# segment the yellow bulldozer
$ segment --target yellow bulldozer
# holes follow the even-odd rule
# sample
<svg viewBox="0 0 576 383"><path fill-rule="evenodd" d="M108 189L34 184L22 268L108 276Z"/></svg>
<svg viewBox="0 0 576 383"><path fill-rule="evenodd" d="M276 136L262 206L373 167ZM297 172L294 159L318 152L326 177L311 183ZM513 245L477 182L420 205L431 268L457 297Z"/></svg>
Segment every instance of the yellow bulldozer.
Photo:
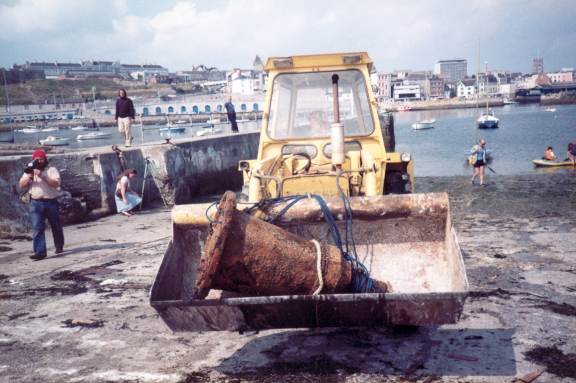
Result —
<svg viewBox="0 0 576 383"><path fill-rule="evenodd" d="M172 210L173 236L151 291L150 302L172 330L227 330L335 326L433 325L457 322L467 295L468 284L461 252L451 223L448 196L444 193L414 194L413 162L410 154L386 151L387 133L369 82L373 63L366 52L268 58L265 68L268 78L257 159L239 161L244 181L242 193L226 192L215 210L197 205L178 205Z"/></svg>

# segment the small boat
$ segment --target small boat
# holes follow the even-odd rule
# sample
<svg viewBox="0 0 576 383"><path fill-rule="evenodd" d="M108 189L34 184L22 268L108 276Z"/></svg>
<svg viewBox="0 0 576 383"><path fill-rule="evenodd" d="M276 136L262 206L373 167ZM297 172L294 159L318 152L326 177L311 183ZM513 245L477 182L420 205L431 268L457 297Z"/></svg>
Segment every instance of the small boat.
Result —
<svg viewBox="0 0 576 383"><path fill-rule="evenodd" d="M556 112L556 108L550 107L549 107L544 110L547 112Z"/></svg>
<svg viewBox="0 0 576 383"><path fill-rule="evenodd" d="M492 112L489 112L489 113L481 115L477 120L478 128L481 129L494 129L499 127L499 120L498 118L494 116Z"/></svg>
<svg viewBox="0 0 576 383"><path fill-rule="evenodd" d="M415 130L420 130L429 129L433 128L436 121L435 119L427 119L412 124L412 128Z"/></svg>
<svg viewBox="0 0 576 383"><path fill-rule="evenodd" d="M43 132L50 132L56 131L60 130L56 127L47 127L40 130Z"/></svg>
<svg viewBox="0 0 576 383"><path fill-rule="evenodd" d="M85 134L78 135L76 138L78 140L85 140L102 139L111 137L113 135L110 133L98 131L97 132L93 132Z"/></svg>
<svg viewBox="0 0 576 383"><path fill-rule="evenodd" d="M31 125L25 128L21 129L20 132L28 134L33 133L39 133L43 130L35 126L31 126Z"/></svg>
<svg viewBox="0 0 576 383"><path fill-rule="evenodd" d="M411 106L407 105L402 105L397 107L397 111L410 111L412 109Z"/></svg>
<svg viewBox="0 0 576 383"><path fill-rule="evenodd" d="M563 160L563 161L539 159L536 159L531 162L533 163L535 167L558 167L569 166L573 166L573 164L571 160Z"/></svg>
<svg viewBox="0 0 576 383"><path fill-rule="evenodd" d="M71 130L76 131L85 131L90 130L90 128L85 126L75 126L77 127L72 127Z"/></svg>
<svg viewBox="0 0 576 383"><path fill-rule="evenodd" d="M503 104L506 105L518 104L518 102L513 100L507 99L503 99Z"/></svg>
<svg viewBox="0 0 576 383"><path fill-rule="evenodd" d="M185 126L187 127L192 125L192 121L181 120L177 120L173 122L174 125L179 126Z"/></svg>
<svg viewBox="0 0 576 383"><path fill-rule="evenodd" d="M197 131L196 135L199 137L204 136L216 134L222 132L222 129L218 128L214 128L213 124L209 126L206 126L201 129L202 130Z"/></svg>
<svg viewBox="0 0 576 383"><path fill-rule="evenodd" d="M177 133L177 134L185 132L186 128L185 126L175 126L169 125L171 126L166 126L159 129L160 133Z"/></svg>
<svg viewBox="0 0 576 383"><path fill-rule="evenodd" d="M61 146L68 145L70 140L70 138L61 137L49 136L45 139L39 140L40 144L44 146Z"/></svg>

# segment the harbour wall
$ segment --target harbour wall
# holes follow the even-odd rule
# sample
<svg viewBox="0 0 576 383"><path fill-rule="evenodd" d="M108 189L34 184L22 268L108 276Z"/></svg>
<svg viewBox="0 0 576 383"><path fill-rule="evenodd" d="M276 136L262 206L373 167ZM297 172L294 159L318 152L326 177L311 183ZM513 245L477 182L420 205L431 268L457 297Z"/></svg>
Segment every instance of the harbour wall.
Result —
<svg viewBox="0 0 576 383"><path fill-rule="evenodd" d="M49 163L59 169L62 178L61 217L65 223L80 222L115 213L114 193L116 184L116 178L123 168L135 168L139 176L130 186L139 193L144 189L144 205L154 201L162 200L168 205L187 203L195 197L231 189L238 190L242 184L242 175L238 170L238 160L255 158L258 150L259 133L242 133L233 135L203 138L190 141L177 141L173 143L152 144L128 149L118 154L108 148L96 148L89 150L56 154L49 154ZM0 238L10 238L27 237L30 229L29 206L20 202L18 182L25 166L30 160L30 154L23 156L0 157Z"/></svg>

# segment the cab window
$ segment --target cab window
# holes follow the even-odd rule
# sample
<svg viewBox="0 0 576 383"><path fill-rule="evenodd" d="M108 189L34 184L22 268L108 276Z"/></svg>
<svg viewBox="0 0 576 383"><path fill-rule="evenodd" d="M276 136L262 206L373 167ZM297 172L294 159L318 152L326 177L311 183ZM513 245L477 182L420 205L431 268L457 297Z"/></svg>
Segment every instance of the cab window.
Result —
<svg viewBox="0 0 576 383"><path fill-rule="evenodd" d="M334 120L332 85L332 74L339 74L339 98L340 120L343 124L346 136L361 136L371 134L374 129L364 75L358 70L339 71L280 74L274 78L272 92L270 112L268 116L268 135L272 138L280 139L289 138L313 138L330 136L330 125Z"/></svg>

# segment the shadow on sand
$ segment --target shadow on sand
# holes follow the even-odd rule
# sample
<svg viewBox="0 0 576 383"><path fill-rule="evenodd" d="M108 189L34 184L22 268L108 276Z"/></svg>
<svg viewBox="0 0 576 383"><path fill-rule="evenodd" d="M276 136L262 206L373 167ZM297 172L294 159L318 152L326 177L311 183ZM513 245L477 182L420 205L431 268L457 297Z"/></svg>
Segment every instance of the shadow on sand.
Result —
<svg viewBox="0 0 576 383"><path fill-rule="evenodd" d="M366 374L374 377L390 375L395 376L514 376L516 372L515 358L512 345L513 329L445 329L423 328L386 328L382 329L332 329L291 331L258 337L221 363L217 370L231 377L261 381L301 382L303 378L319 379L334 382L344 381L346 374Z"/></svg>

